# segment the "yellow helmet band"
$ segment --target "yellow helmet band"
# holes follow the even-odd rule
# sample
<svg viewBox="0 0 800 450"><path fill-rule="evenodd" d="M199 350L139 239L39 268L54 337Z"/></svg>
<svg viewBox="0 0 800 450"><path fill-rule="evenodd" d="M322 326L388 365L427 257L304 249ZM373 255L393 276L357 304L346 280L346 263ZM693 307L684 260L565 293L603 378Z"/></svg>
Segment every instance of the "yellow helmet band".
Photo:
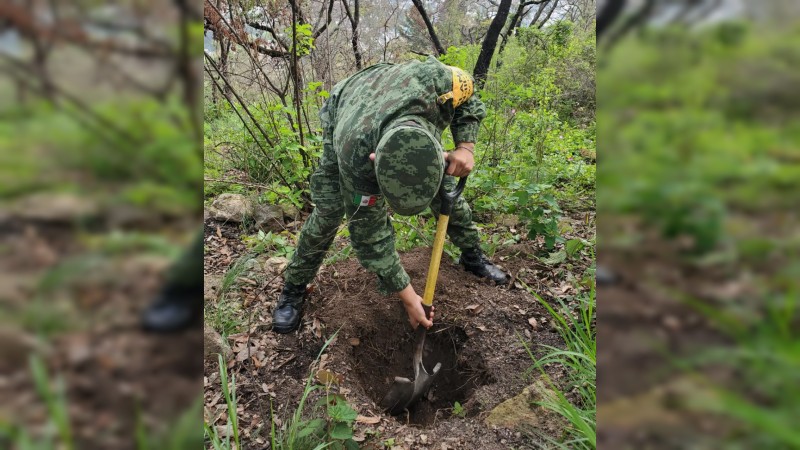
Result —
<svg viewBox="0 0 800 450"><path fill-rule="evenodd" d="M468 100L472 96L474 89L472 78L468 73L461 69L453 66L448 66L452 73L452 91L442 95L438 99L438 103L442 104L449 99L453 99L453 107L456 108Z"/></svg>

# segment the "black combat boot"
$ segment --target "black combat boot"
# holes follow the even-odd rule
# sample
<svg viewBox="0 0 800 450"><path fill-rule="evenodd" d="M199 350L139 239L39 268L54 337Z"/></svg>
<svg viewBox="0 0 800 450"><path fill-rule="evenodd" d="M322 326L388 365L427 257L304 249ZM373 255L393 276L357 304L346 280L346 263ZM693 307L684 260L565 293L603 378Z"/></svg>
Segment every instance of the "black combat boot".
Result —
<svg viewBox="0 0 800 450"><path fill-rule="evenodd" d="M278 302L273 312L273 330L278 333L285 334L295 330L299 325L302 313L303 302L306 289L306 285L296 285L286 282L278 300Z"/></svg>
<svg viewBox="0 0 800 450"><path fill-rule="evenodd" d="M181 331L201 321L203 307L203 293L201 289L194 287L165 286L160 293L143 313L141 319L141 325L147 331L163 333Z"/></svg>
<svg viewBox="0 0 800 450"><path fill-rule="evenodd" d="M487 278L498 284L507 283L511 277L487 259L479 248L463 250L460 258L459 263L464 266L465 270L483 278Z"/></svg>

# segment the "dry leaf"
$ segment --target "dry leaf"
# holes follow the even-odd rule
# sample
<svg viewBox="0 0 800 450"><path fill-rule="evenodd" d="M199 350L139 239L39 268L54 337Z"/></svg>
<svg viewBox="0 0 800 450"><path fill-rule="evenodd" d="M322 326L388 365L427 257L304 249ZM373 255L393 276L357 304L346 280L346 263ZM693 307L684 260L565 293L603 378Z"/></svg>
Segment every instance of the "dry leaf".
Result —
<svg viewBox="0 0 800 450"><path fill-rule="evenodd" d="M337 384L337 385L341 383L341 377L333 372L326 370L318 370L316 377L319 382L325 385L333 384Z"/></svg>
<svg viewBox="0 0 800 450"><path fill-rule="evenodd" d="M487 327L482 325L475 327L481 331L485 332L487 331Z"/></svg>
<svg viewBox="0 0 800 450"><path fill-rule="evenodd" d="M216 233L219 238L222 238L222 235L221 230L219 226L217 226L216 229Z"/></svg>
<svg viewBox="0 0 800 450"><path fill-rule="evenodd" d="M315 335L317 338L321 338L322 334L321 325L320 321L316 318L314 318L312 325L312 330Z"/></svg>
<svg viewBox="0 0 800 450"><path fill-rule="evenodd" d="M356 419L357 424L358 423L367 424L375 424L379 423L381 420L380 416L369 417L361 415L358 415Z"/></svg>
<svg viewBox="0 0 800 450"><path fill-rule="evenodd" d="M222 398L222 392L218 392L206 403L205 404L206 407L211 407L216 405L219 404Z"/></svg>
<svg viewBox="0 0 800 450"><path fill-rule="evenodd" d="M537 318L532 317L528 319L528 322L530 325L534 330L538 329L539 324L538 323L536 319Z"/></svg>
<svg viewBox="0 0 800 450"><path fill-rule="evenodd" d="M479 304L472 304L474 305L470 305L465 308L473 314L476 315L480 313L484 308L484 306Z"/></svg>

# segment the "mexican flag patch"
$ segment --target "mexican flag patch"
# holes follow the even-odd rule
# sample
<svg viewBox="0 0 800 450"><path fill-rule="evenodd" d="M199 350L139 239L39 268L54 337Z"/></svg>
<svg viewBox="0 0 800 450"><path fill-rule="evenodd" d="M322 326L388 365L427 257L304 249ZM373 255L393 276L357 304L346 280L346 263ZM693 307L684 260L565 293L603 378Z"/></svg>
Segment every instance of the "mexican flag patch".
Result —
<svg viewBox="0 0 800 450"><path fill-rule="evenodd" d="M373 206L380 197L381 196L375 195L369 195L355 194L354 197L354 202L353 200L354 205L363 206Z"/></svg>

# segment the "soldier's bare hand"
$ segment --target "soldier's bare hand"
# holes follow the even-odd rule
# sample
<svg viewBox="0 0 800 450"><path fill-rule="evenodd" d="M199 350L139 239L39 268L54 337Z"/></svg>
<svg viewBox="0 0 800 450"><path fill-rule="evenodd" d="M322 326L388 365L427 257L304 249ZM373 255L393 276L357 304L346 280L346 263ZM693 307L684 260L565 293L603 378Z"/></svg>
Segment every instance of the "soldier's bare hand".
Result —
<svg viewBox="0 0 800 450"><path fill-rule="evenodd" d="M431 307L430 317L426 317L422 304L423 299L417 295L410 283L407 287L398 293L405 308L412 328L416 329L420 324L426 328L430 328L433 324L434 312L434 307Z"/></svg>
<svg viewBox="0 0 800 450"><path fill-rule="evenodd" d="M474 156L468 149L461 148L449 153L445 153L445 158L449 163L447 174L457 177L467 176L474 168Z"/></svg>

